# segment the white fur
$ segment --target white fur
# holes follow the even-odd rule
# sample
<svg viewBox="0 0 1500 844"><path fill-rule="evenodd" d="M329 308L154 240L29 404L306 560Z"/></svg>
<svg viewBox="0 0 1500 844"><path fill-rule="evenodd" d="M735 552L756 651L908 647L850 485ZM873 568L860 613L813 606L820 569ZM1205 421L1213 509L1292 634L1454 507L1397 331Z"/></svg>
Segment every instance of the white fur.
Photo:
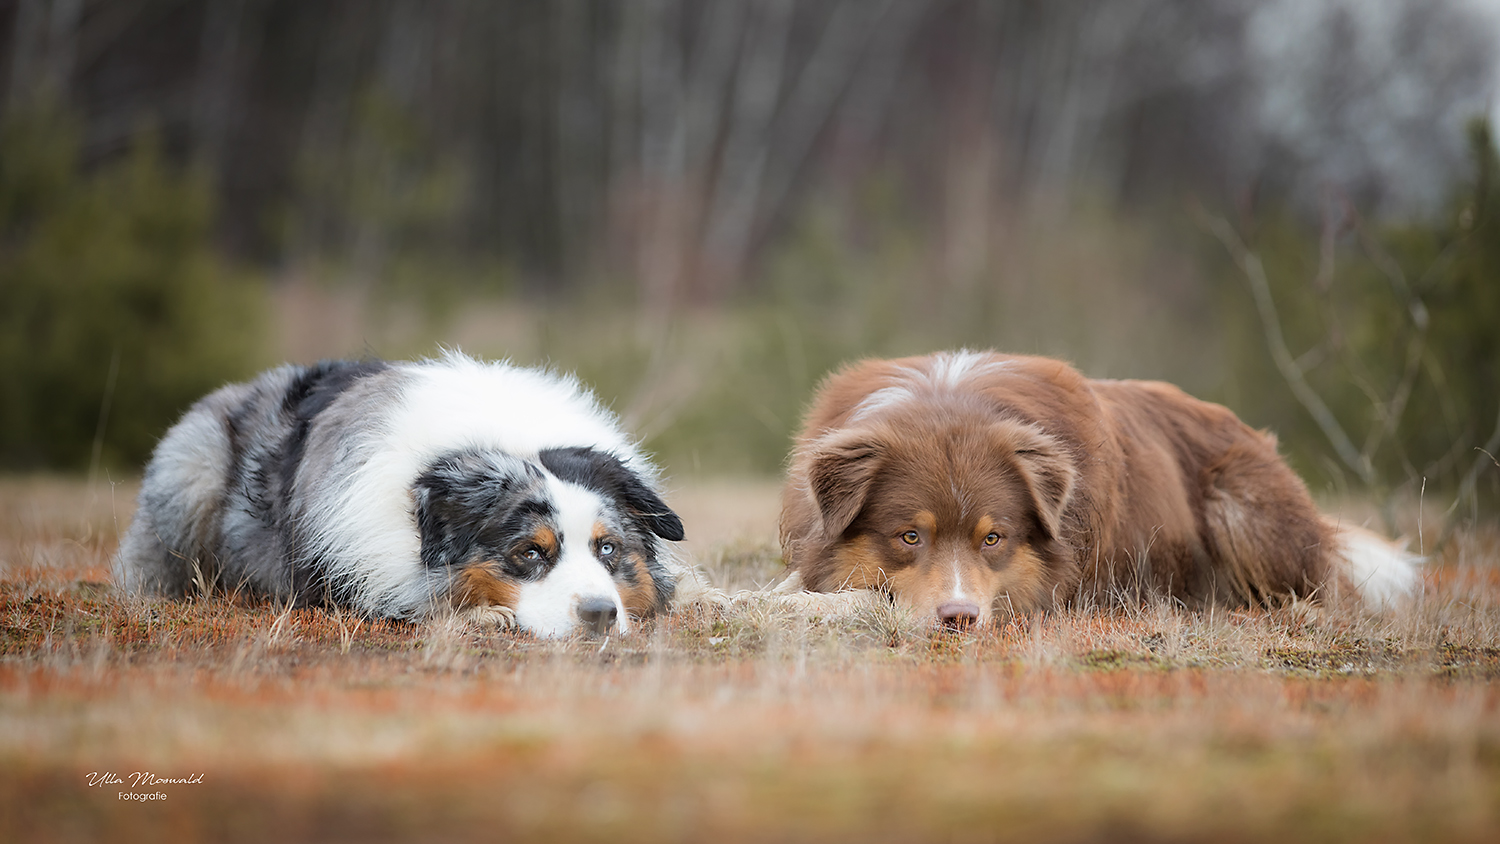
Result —
<svg viewBox="0 0 1500 844"><path fill-rule="evenodd" d="M970 379L1009 366L1008 361L992 359L992 355L965 350L935 354L923 361L926 366L900 367L897 377L900 383L876 390L865 396L850 415L850 422L861 421L886 409L910 402L925 400L931 393L946 393L958 390Z"/></svg>
<svg viewBox="0 0 1500 844"><path fill-rule="evenodd" d="M407 380L401 396L380 419L371 420L370 458L352 470L346 481L311 506L339 516L326 519L316 540L324 557L343 565L335 574L358 584L355 599L360 609L370 612L416 613L431 604L441 584L420 564L420 539L413 521L412 483L425 466L445 452L467 447L496 449L520 457L532 457L543 449L584 445L612 453L634 471L651 479L655 471L620 430L615 418L571 377L500 363L483 362L451 352L438 360L395 365Z"/></svg>
<svg viewBox="0 0 1500 844"><path fill-rule="evenodd" d="M585 489L549 478L549 493L558 513L558 526L562 541L561 556L552 570L541 581L522 583L515 609L516 620L524 628L544 638L568 634L579 623L575 610L582 600L593 597L608 598L614 602L617 614L616 633L628 632L627 615L613 580L594 554L590 543L595 525L602 514L604 503L599 496Z"/></svg>
<svg viewBox="0 0 1500 844"><path fill-rule="evenodd" d="M1348 525L1336 525L1338 549L1337 556L1346 566L1345 574L1358 591L1366 606L1372 610L1381 611L1402 606L1418 593L1421 582L1418 567L1424 559L1366 529Z"/></svg>
<svg viewBox="0 0 1500 844"><path fill-rule="evenodd" d="M858 422L883 410L911 401L915 396L911 390L904 387L892 386L873 391L858 404L850 417L850 422Z"/></svg>
<svg viewBox="0 0 1500 844"><path fill-rule="evenodd" d="M956 555L952 561L954 579L951 600L956 602L979 603L968 595L964 581L964 571L959 559Z"/></svg>
<svg viewBox="0 0 1500 844"><path fill-rule="evenodd" d="M957 388L972 375L979 375L993 368L1004 368L1005 362L992 360L990 355L969 350L960 350L955 352L946 352L933 355L930 359L931 367L923 374L935 387L952 389Z"/></svg>

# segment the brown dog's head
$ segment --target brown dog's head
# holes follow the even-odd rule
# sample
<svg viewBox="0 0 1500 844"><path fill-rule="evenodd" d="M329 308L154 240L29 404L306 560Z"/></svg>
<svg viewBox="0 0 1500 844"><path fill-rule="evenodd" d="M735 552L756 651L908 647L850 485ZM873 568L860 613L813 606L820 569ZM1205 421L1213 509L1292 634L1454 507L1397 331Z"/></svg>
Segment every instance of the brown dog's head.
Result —
<svg viewBox="0 0 1500 844"><path fill-rule="evenodd" d="M871 588L882 590L934 623L960 627L988 623L997 608L1018 613L1049 605L1061 548L1058 540L1077 474L1066 446L1036 426L983 413L954 414L943 409L914 407L909 414L889 415L876 424L838 430L810 444L807 483L821 517L825 552L803 567L803 578L812 589Z"/></svg>

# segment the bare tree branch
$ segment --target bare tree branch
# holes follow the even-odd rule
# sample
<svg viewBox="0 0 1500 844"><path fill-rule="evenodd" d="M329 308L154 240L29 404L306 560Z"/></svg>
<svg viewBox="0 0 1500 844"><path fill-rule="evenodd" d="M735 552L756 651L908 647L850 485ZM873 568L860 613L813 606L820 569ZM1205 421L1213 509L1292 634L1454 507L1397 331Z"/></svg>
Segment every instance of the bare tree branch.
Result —
<svg viewBox="0 0 1500 844"><path fill-rule="evenodd" d="M1500 460L1495 456L1500 450L1500 413L1497 413L1496 423L1492 433L1484 446L1475 448L1479 453L1460 484L1458 495L1444 516L1451 516L1466 499L1477 508L1475 492L1479 475L1488 465L1493 464L1500 469Z"/></svg>
<svg viewBox="0 0 1500 844"><path fill-rule="evenodd" d="M1365 252L1391 284L1394 293L1404 302L1415 330L1407 345L1406 357L1401 378L1389 401L1375 404L1381 417L1381 425L1372 433L1365 450L1366 458L1371 457L1384 438L1400 446L1396 432L1415 385L1427 347L1426 342L1430 320L1427 307L1408 282L1399 264L1389 253L1348 201L1344 199L1347 217L1351 222ZM1403 452L1401 456L1409 475L1415 479L1417 472Z"/></svg>
<svg viewBox="0 0 1500 844"><path fill-rule="evenodd" d="M1376 479L1372 461L1357 448L1327 405L1306 380L1305 373L1297 364L1286 343L1264 268L1258 255L1248 249L1233 227L1221 217L1211 216L1199 209L1200 223L1221 242L1249 281L1265 335L1267 346L1278 369L1294 395L1309 413L1327 438L1342 462L1367 484L1373 484Z"/></svg>

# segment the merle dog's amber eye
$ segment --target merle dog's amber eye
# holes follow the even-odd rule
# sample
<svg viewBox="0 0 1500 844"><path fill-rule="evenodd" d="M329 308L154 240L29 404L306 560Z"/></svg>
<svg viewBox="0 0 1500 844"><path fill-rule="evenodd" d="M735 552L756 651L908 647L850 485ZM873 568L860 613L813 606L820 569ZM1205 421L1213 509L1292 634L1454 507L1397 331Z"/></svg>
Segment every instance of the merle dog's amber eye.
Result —
<svg viewBox="0 0 1500 844"><path fill-rule="evenodd" d="M917 545L920 541L920 536L915 530L910 530L903 533L901 536L902 541L908 545Z"/></svg>
<svg viewBox="0 0 1500 844"><path fill-rule="evenodd" d="M542 555L538 549L534 548L527 549L521 556L524 560L531 561L536 561L541 559Z"/></svg>
<svg viewBox="0 0 1500 844"><path fill-rule="evenodd" d="M983 542L985 546L992 547L998 544L1001 538L998 533L991 532L984 537Z"/></svg>

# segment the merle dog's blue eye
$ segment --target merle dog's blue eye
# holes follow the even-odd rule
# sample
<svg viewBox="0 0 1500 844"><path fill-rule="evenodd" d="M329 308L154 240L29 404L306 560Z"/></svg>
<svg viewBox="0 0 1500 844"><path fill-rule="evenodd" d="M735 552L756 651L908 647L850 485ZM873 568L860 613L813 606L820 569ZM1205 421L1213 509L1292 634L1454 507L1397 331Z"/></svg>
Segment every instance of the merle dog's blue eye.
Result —
<svg viewBox="0 0 1500 844"><path fill-rule="evenodd" d="M615 547L613 543L605 542L600 544L598 552L600 556L608 557L613 555L615 551Z"/></svg>

